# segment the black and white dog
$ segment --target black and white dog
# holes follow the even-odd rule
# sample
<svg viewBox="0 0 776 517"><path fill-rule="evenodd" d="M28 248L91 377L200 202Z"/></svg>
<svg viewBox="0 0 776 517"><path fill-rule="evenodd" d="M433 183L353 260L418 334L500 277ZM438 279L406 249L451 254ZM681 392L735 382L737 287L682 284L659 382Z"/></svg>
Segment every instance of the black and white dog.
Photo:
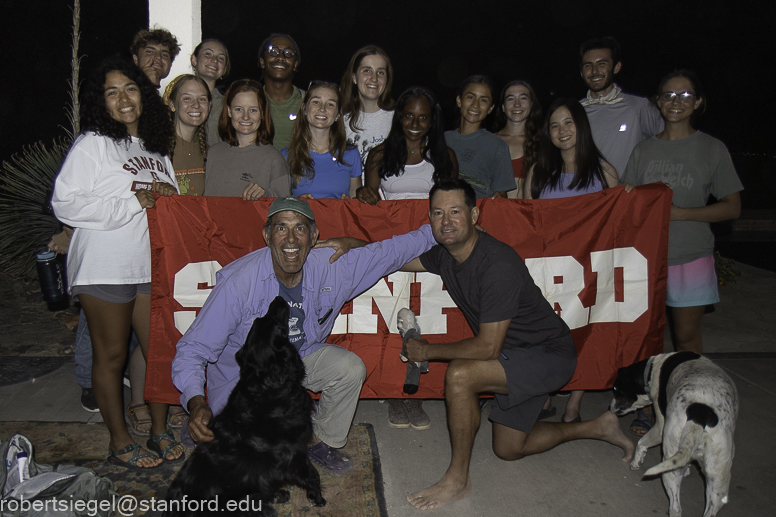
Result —
<svg viewBox="0 0 776 517"><path fill-rule="evenodd" d="M645 476L662 475L663 484L670 500L669 516L676 517L681 515L679 492L682 477L689 474L689 463L695 459L706 477L706 503L704 517L713 517L727 501L734 450L733 438L738 410L738 397L736 388L730 377L710 360L692 352L678 352L658 355L619 370L614 387L614 398L610 407L613 413L620 415L653 404L657 423L639 440L630 468L636 470L640 468L648 448L663 443L663 461L645 472Z"/></svg>
<svg viewBox="0 0 776 517"><path fill-rule="evenodd" d="M194 507L197 501L218 506L218 511L230 511L229 515L277 515L270 502L287 502L290 493L283 486L294 484L306 489L307 498L316 506L327 504L321 493L320 475L307 457L307 448L313 432L311 420L312 400L302 384L305 374L305 367L298 353L288 340L289 322L289 309L286 301L277 296L271 304L265 316L255 320L244 345L235 356L240 369L240 377L223 410L213 418L210 426L215 436L214 440L197 446L173 481L167 494L167 516L215 514L214 507Z"/></svg>

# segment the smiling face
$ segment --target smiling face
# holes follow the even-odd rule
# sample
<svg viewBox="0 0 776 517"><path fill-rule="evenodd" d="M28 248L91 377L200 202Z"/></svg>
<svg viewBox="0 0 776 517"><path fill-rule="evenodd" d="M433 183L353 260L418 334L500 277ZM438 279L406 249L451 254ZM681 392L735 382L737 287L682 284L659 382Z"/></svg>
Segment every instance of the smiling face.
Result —
<svg viewBox="0 0 776 517"><path fill-rule="evenodd" d="M661 95L658 101L658 106L664 119L669 123L685 123L689 124L693 114L700 106L702 102L702 98L697 97L695 90L691 81L684 77L676 77L667 81L663 87L661 94L667 92L673 92L680 94L684 92L688 92L693 95L687 100L690 102L682 102L680 95L677 95L672 101L664 101Z"/></svg>
<svg viewBox="0 0 776 517"><path fill-rule="evenodd" d="M123 124L127 127L127 132L132 136L138 137L138 131L139 119L142 113L142 100L140 90L137 84L118 71L111 71L106 76L104 85L104 95L106 108L111 118Z"/></svg>
<svg viewBox="0 0 776 517"><path fill-rule="evenodd" d="M378 54L370 55L364 57L353 76L353 81L357 86L360 98L362 103L370 101L374 101L378 100L385 90L388 78L388 72L386 60Z"/></svg>
<svg viewBox="0 0 776 517"><path fill-rule="evenodd" d="M176 97L170 104L170 108L175 114L177 124L198 128L207 120L210 110L210 102L208 99L208 93L203 85L196 80L190 78L181 85Z"/></svg>
<svg viewBox="0 0 776 517"><path fill-rule="evenodd" d="M337 92L329 88L321 87L309 92L306 103L302 106L305 114L307 121L311 127L322 129L330 128L339 118L339 108Z"/></svg>
<svg viewBox="0 0 776 517"><path fill-rule="evenodd" d="M216 41L209 41L202 44L198 55L191 55L191 64L194 69L195 75L207 81L216 81L224 75L226 70L228 57L224 46Z"/></svg>
<svg viewBox="0 0 776 517"><path fill-rule="evenodd" d="M263 230L264 239L271 251L274 272L279 281L290 288L296 286L301 278L302 268L311 249L317 241L319 231L312 226L310 219L297 212L289 210L278 213L272 216L269 227Z"/></svg>
<svg viewBox="0 0 776 517"><path fill-rule="evenodd" d="M435 240L452 253L459 249L476 241L476 231L475 226L479 213L478 206L470 209L466 205L463 190L452 190L448 191L438 190L434 194L430 202L429 218Z"/></svg>
<svg viewBox="0 0 776 517"><path fill-rule="evenodd" d="M470 124L479 125L487 116L492 111L494 106L492 93L488 85L481 83L472 83L466 87L461 96L457 97L456 101L461 113L461 118Z"/></svg>
<svg viewBox="0 0 776 517"><path fill-rule="evenodd" d="M591 92L595 94L604 95L609 93L613 84L614 75L618 73L622 63L613 63L612 54L611 50L607 48L601 49L592 49L583 54L581 75Z"/></svg>
<svg viewBox="0 0 776 517"><path fill-rule="evenodd" d="M426 97L414 97L408 99L404 107L402 114L402 126L406 141L413 149L418 147L418 145L426 136L430 128L432 115L430 106Z"/></svg>
<svg viewBox="0 0 776 517"><path fill-rule="evenodd" d="M505 93L504 101L502 108L507 119L516 123L524 122L528 117L531 111L532 106L531 95L527 87L519 85L509 87Z"/></svg>
<svg viewBox="0 0 776 517"><path fill-rule="evenodd" d="M278 56L270 56L266 49L263 49L260 64L265 78L279 82L290 82L298 66L298 61L297 56L290 58L284 56L283 51L287 49L294 50L292 42L288 38L282 37L275 37L270 40L270 44L278 47L281 51Z"/></svg>
<svg viewBox="0 0 776 517"><path fill-rule="evenodd" d="M167 46L156 43L150 43L146 46L140 48L137 55L133 55L134 62L145 74L154 85L159 87L161 80L168 76L172 65L172 60L170 51Z"/></svg>
<svg viewBox="0 0 776 517"><path fill-rule="evenodd" d="M562 151L569 151L574 149L576 145L576 126L571 114L565 106L563 106L554 111L550 117L549 126L550 137L553 144Z"/></svg>
<svg viewBox="0 0 776 517"><path fill-rule="evenodd" d="M231 120L232 127L235 129L237 138L240 146L248 145L255 142L261 121L262 117L261 109L257 94L251 91L247 91L236 94L233 99L231 104L227 109L227 113Z"/></svg>

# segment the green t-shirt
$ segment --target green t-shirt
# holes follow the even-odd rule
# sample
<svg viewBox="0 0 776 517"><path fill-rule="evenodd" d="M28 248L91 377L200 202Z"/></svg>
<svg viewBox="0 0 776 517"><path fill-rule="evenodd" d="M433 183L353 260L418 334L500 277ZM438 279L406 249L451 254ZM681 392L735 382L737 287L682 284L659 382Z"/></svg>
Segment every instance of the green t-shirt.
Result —
<svg viewBox="0 0 776 517"><path fill-rule="evenodd" d="M270 111L275 131L273 146L278 150L288 147L291 141L293 134L295 121L300 107L302 103L302 91L296 87L293 87L293 92L291 97L285 101L277 103L267 96L270 107Z"/></svg>

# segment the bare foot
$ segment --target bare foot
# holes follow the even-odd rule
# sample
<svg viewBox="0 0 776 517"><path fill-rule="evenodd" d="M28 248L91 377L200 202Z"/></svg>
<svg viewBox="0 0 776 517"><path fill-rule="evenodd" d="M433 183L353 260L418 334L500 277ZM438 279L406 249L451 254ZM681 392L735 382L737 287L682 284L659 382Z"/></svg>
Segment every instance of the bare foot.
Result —
<svg viewBox="0 0 776 517"><path fill-rule="evenodd" d="M600 435L600 439L622 448L624 452L623 461L627 462L631 461L634 453L635 447L633 443L623 432L620 427L618 417L608 410L592 422L597 422Z"/></svg>
<svg viewBox="0 0 776 517"><path fill-rule="evenodd" d="M459 483L448 481L443 477L437 484L420 492L409 495L406 499L415 507L422 510L431 510L440 508L446 505L469 496L471 492L471 484L469 479L462 487Z"/></svg>

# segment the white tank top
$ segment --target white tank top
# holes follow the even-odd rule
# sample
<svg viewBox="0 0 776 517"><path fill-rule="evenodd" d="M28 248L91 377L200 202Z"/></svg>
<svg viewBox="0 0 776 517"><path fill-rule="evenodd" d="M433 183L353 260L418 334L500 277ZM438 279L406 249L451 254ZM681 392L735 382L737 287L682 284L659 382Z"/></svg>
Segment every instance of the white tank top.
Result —
<svg viewBox="0 0 776 517"><path fill-rule="evenodd" d="M429 162L425 160L417 164L404 166L404 172L398 176L392 176L381 180L381 189L386 200L410 199L427 199L429 191L433 185L433 179L434 166Z"/></svg>

